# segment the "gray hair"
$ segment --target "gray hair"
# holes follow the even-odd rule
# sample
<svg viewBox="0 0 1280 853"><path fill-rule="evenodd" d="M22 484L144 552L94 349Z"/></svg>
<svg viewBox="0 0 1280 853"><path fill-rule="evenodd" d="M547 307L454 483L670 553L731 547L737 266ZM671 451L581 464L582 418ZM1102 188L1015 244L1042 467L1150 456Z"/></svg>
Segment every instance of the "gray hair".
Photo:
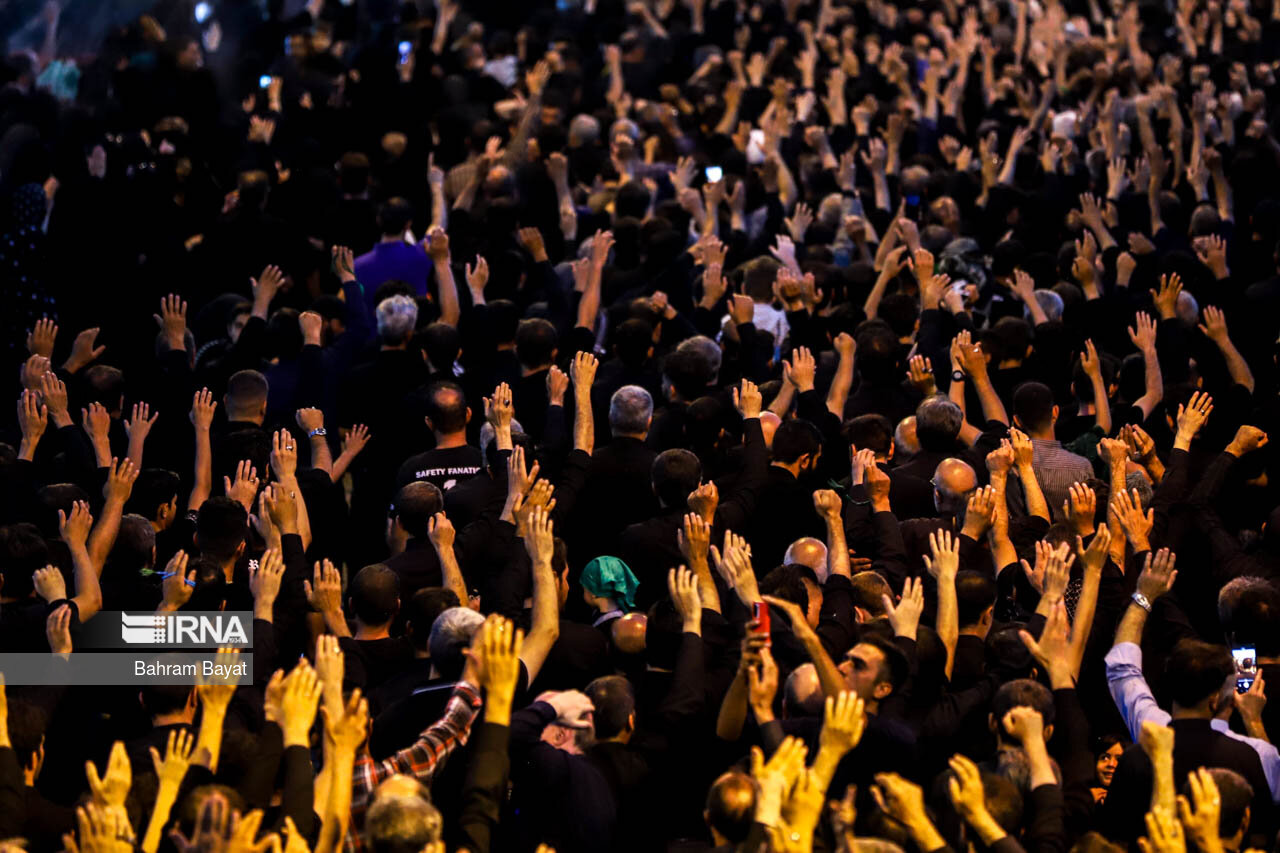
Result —
<svg viewBox="0 0 1280 853"><path fill-rule="evenodd" d="M1248 593L1269 588L1270 584L1267 580L1254 576L1239 576L1232 579L1222 586L1218 595L1217 606L1220 624L1223 628L1227 628L1233 621L1235 608L1244 595Z"/></svg>
<svg viewBox="0 0 1280 853"><path fill-rule="evenodd" d="M376 798L369 808L364 823L364 835L370 849L418 850L439 840L442 832L442 816L436 807L425 799L415 796L387 796Z"/></svg>
<svg viewBox="0 0 1280 853"><path fill-rule="evenodd" d="M1034 293L1035 298L1046 315L1048 321L1059 321L1063 315L1065 304L1062 298L1057 292L1047 289L1036 289Z"/></svg>
<svg viewBox="0 0 1280 853"><path fill-rule="evenodd" d="M916 412L916 434L920 445L929 449L940 449L938 441L951 441L959 434L964 422L964 415L959 406L945 395L936 394L923 400L918 406Z"/></svg>
<svg viewBox="0 0 1280 853"><path fill-rule="evenodd" d="M451 662L460 663L464 649L468 647L473 637L485 620L483 615L467 607L460 606L446 609L437 617L432 626L428 643L428 647L433 664L440 670L444 670Z"/></svg>
<svg viewBox="0 0 1280 853"><path fill-rule="evenodd" d="M417 302L406 295L396 295L383 300L378 305L376 311L377 332L382 343L392 345L402 344L409 339L416 325L418 313Z"/></svg>
<svg viewBox="0 0 1280 853"><path fill-rule="evenodd" d="M571 142L576 142L580 144L593 144L599 140L600 132L600 124L596 117L583 113L573 117L569 126L569 135Z"/></svg>
<svg viewBox="0 0 1280 853"><path fill-rule="evenodd" d="M496 432L491 423L486 420L482 426L479 435L479 446L481 451L482 461L482 466L488 467L487 447L496 438ZM519 435L523 435L524 431L521 424L513 418L511 421L511 433L513 438Z"/></svg>
<svg viewBox="0 0 1280 853"><path fill-rule="evenodd" d="M654 409L653 400L649 392L640 386L626 385L615 391L610 400L608 420L611 428L614 432L631 434L647 432Z"/></svg>
<svg viewBox="0 0 1280 853"><path fill-rule="evenodd" d="M703 356L711 367L712 376L708 384L712 384L717 381L723 355L721 348L715 341L705 335L697 335L686 339L677 346L677 351L694 351Z"/></svg>

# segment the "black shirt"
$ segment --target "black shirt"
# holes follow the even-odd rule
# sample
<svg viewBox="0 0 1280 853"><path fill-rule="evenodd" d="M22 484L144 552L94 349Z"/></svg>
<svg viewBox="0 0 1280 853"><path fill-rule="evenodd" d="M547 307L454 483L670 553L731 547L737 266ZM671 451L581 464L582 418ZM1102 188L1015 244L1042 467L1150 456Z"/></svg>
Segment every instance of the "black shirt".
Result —
<svg viewBox="0 0 1280 853"><path fill-rule="evenodd" d="M397 488L415 481L428 481L444 491L448 491L459 483L470 479L482 471L481 450L467 445L458 447L432 450L410 457L400 466L397 476Z"/></svg>

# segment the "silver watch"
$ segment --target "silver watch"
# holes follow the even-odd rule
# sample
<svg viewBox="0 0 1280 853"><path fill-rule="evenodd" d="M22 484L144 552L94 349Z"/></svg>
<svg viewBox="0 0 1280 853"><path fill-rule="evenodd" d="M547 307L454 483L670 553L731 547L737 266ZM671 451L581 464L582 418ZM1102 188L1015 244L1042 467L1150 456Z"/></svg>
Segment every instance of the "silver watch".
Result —
<svg viewBox="0 0 1280 853"><path fill-rule="evenodd" d="M1131 596L1131 600L1141 608L1149 613L1151 612L1152 606L1150 600L1140 592L1135 591Z"/></svg>

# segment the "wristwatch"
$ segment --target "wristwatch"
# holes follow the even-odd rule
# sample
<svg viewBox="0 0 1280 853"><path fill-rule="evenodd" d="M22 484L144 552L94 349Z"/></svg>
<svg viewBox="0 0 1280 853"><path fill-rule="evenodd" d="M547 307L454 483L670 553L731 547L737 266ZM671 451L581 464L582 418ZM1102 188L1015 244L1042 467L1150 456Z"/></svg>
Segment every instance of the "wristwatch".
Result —
<svg viewBox="0 0 1280 853"><path fill-rule="evenodd" d="M1150 600L1140 592L1135 591L1131 596L1131 600L1141 608L1149 613L1151 612L1152 606Z"/></svg>
<svg viewBox="0 0 1280 853"><path fill-rule="evenodd" d="M966 374L961 370L957 369L952 371L952 381L956 382L960 382L964 381Z"/></svg>
<svg viewBox="0 0 1280 853"><path fill-rule="evenodd" d="M307 436L311 438L319 436L326 436L328 431L322 426L310 431Z"/></svg>

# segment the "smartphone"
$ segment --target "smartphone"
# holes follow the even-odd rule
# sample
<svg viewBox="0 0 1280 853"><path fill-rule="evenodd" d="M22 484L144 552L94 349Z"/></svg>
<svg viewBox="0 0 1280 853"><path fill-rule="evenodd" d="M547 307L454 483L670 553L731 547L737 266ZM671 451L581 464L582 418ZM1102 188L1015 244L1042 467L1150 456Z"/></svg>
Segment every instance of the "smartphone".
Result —
<svg viewBox="0 0 1280 853"><path fill-rule="evenodd" d="M264 74L259 77L258 85L260 89L266 90L271 85L271 75Z"/></svg>
<svg viewBox="0 0 1280 853"><path fill-rule="evenodd" d="M705 177L707 182L712 183L718 182L722 179L723 175L722 167L718 166L707 166L704 171Z"/></svg>
<svg viewBox="0 0 1280 853"><path fill-rule="evenodd" d="M402 65L407 62L409 56L412 52L412 43L406 40L399 42L398 47L399 61Z"/></svg>
<svg viewBox="0 0 1280 853"><path fill-rule="evenodd" d="M1257 674L1256 648L1250 646L1232 647L1232 655L1236 669L1236 688L1238 693L1248 692L1253 683Z"/></svg>
<svg viewBox="0 0 1280 853"><path fill-rule="evenodd" d="M754 633L768 637L771 635L771 627L769 607L767 602L760 601L752 604L752 616L756 623L755 627L752 629Z"/></svg>
<svg viewBox="0 0 1280 853"><path fill-rule="evenodd" d="M212 13L212 7L210 3L202 1L196 3L193 10L195 23L203 25L209 19Z"/></svg>

